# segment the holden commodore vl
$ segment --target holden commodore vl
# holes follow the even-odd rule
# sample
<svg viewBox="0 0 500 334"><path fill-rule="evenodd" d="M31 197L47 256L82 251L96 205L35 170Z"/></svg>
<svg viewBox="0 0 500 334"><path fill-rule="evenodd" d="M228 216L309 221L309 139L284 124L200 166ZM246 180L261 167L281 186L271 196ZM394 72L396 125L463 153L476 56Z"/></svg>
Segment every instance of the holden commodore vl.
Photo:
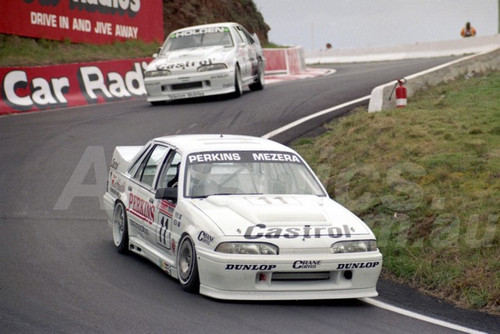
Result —
<svg viewBox="0 0 500 334"><path fill-rule="evenodd" d="M270 140L248 136L228 135L176 135L153 139L143 146L117 146L113 153L104 201L108 221L111 225L114 244L120 253L132 252L148 259L179 281L184 290L219 299L238 300L286 300L356 298L377 296L376 285L382 266L382 255L377 247L375 236L367 225L352 213L330 198L318 178L300 155L290 148Z"/></svg>
<svg viewBox="0 0 500 334"><path fill-rule="evenodd" d="M173 100L214 95L231 94L235 97L241 96L244 87L248 85L251 90L262 90L264 86L265 58L257 35L252 35L240 24L228 22L182 28L170 33L158 54L153 55L154 59L147 67L144 74L144 82L147 93L147 100L154 105Z"/></svg>

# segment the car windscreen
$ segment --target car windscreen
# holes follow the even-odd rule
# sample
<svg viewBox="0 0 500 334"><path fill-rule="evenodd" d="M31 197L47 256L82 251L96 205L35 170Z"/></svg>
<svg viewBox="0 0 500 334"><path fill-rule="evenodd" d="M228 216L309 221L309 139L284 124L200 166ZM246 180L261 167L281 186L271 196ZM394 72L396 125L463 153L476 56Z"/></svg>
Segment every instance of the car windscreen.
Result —
<svg viewBox="0 0 500 334"><path fill-rule="evenodd" d="M172 33L169 37L165 45L162 49L162 54L172 51L184 49L217 46L232 47L233 43L228 27L214 27L210 28L187 30Z"/></svg>
<svg viewBox="0 0 500 334"><path fill-rule="evenodd" d="M239 151L235 152L208 152L189 154L187 158L184 187L185 197L192 198L202 198L214 195L229 195L278 194L282 195L289 194L301 194L321 196L326 196L321 186L299 156L289 152L251 151Z"/></svg>

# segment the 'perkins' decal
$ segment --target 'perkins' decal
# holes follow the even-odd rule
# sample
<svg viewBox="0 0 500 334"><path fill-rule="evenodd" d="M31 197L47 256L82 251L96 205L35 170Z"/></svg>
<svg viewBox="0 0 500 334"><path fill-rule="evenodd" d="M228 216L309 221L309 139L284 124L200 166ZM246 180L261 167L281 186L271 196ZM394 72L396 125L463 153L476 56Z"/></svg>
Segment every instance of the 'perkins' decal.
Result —
<svg viewBox="0 0 500 334"><path fill-rule="evenodd" d="M192 154L188 156L189 163L215 162L224 161L240 161L241 159L239 153L223 152L219 152L215 153Z"/></svg>
<svg viewBox="0 0 500 334"><path fill-rule="evenodd" d="M155 209L154 205L153 205L139 197L131 193L130 192L129 199L129 208L131 212L144 219L150 224L152 224L154 220L154 213Z"/></svg>
<svg viewBox="0 0 500 334"><path fill-rule="evenodd" d="M292 239L300 237L307 238L319 238L323 236L327 236L331 238L339 238L343 236L349 238L351 235L348 225L342 225L343 230L339 227L311 227L309 224L302 227L294 227L284 228L272 227L268 228L265 224L257 224L257 225L248 227L245 233L244 238L252 240L263 238L270 239L276 239L281 238Z"/></svg>

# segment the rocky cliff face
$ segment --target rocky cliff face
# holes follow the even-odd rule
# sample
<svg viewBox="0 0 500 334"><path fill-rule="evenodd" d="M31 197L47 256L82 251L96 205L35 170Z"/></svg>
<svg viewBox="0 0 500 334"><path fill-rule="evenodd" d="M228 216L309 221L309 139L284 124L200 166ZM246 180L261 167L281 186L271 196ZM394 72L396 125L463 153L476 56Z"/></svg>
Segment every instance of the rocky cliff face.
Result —
<svg viewBox="0 0 500 334"><path fill-rule="evenodd" d="M163 0L164 16L164 31L166 36L172 31L181 28L194 25L222 22L237 22L241 24L251 33L256 33L262 44L268 43L268 32L270 28L264 21L262 14L259 12L253 0Z"/></svg>

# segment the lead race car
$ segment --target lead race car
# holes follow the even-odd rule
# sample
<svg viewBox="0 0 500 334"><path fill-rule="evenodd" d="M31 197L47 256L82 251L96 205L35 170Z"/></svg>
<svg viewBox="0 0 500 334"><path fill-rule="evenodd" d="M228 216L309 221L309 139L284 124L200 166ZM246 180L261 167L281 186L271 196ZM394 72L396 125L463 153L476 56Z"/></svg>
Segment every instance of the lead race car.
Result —
<svg viewBox="0 0 500 334"><path fill-rule="evenodd" d="M148 101L153 104L157 104L171 100L214 95L226 94L230 93L235 97L241 96L245 85L249 85L250 90L262 90L264 86L265 58L257 35L252 35L242 26L236 23L228 22L189 27L172 32L168 37L158 53L153 56L155 58L147 67L144 74L144 80Z"/></svg>
<svg viewBox="0 0 500 334"><path fill-rule="evenodd" d="M133 252L147 258L178 280L185 290L219 299L240 300L285 300L353 298L376 296L376 285L382 266L382 255L377 248L374 234L360 219L330 198L322 185L303 159L294 150L273 141L247 136L225 135L177 135L153 139L143 146L124 146L115 148L109 172L109 178L104 200L108 220L112 227L114 243L120 253Z"/></svg>

